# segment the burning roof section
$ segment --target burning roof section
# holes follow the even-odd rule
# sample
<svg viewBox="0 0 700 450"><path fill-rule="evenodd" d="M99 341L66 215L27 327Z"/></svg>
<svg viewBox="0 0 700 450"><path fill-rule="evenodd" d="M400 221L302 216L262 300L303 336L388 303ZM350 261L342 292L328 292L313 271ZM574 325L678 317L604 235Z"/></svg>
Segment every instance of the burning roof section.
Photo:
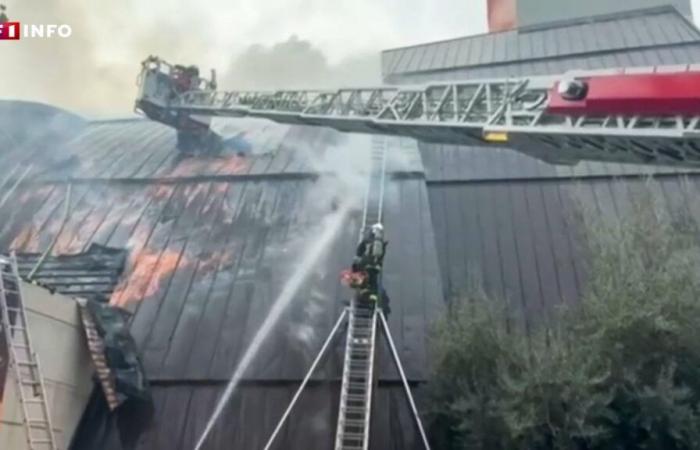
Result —
<svg viewBox="0 0 700 450"><path fill-rule="evenodd" d="M127 252L123 249L110 248L92 243L85 252L72 254L52 255L42 258L42 254L36 253L17 253L19 275L26 279L32 274L31 281L67 296L85 298L103 301L108 301L120 279L126 259Z"/></svg>
<svg viewBox="0 0 700 450"><path fill-rule="evenodd" d="M132 312L131 329L151 383L157 420L137 448L192 448L214 394L222 388L252 338L323 220L343 202L361 203L371 147L371 137L346 135L320 128L283 126L261 120L237 120L213 124L225 137L228 145L220 154L182 159L175 147L175 131L145 120L95 121L69 135L53 149L53 159L34 158L31 172L0 208L0 249L38 254L56 239L55 254L78 256L89 252L92 245L127 250L124 272L109 301ZM252 449L269 433L282 412L289 391L295 389L351 293L339 284L339 273L350 263L361 224L359 208L355 208L271 335L243 380L243 387L233 403L245 402L245 409L232 408L222 420L234 427L224 427L214 439L236 443L234 448ZM432 321L444 307L427 195L418 148L413 140L393 139L388 143L397 157L390 160L385 211L391 246L386 259L386 287L393 299L390 324L412 384L426 380L427 354L426 337ZM342 360L340 343L318 374L301 415L289 426L308 431L303 434L288 433L282 444L292 448L323 446L332 436ZM415 432L402 397L398 376L388 360L381 363L379 395L400 414L377 415L375 442L393 445L390 422L401 419L401 442L411 442ZM123 449L119 426L104 404L89 413L75 448ZM3 149L3 161L18 165L27 156L13 148ZM68 185L73 185L68 220L62 221ZM34 121L23 126L40 130L41 122ZM319 383L331 383L318 390Z"/></svg>

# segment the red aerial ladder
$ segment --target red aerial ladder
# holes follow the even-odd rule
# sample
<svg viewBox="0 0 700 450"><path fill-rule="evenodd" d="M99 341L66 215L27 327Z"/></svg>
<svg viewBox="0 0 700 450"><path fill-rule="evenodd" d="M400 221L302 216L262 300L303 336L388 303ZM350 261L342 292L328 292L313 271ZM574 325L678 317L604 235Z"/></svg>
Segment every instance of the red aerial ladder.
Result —
<svg viewBox="0 0 700 450"><path fill-rule="evenodd" d="M508 147L548 162L572 164L582 160L700 167L700 65L620 69L547 76L433 83L417 86L387 86L330 90L282 90L265 92L217 91L215 82L200 78L196 68L171 65L155 57L150 57L142 63L136 108L150 118L178 129L178 146L187 153L219 145L220 141L209 129L208 120L213 117L260 117L282 123L323 126L346 132L412 137L421 141L485 147L489 144ZM335 326L264 449L270 450L300 395L344 320L348 323L343 377L334 450L368 450L376 336L383 331L402 380L424 447L429 446L383 312L361 300L360 292ZM372 166L365 198L363 230L382 220L386 154L383 139L377 136L372 151Z"/></svg>
<svg viewBox="0 0 700 450"><path fill-rule="evenodd" d="M208 128L208 118L249 116L266 118L280 123L325 126L342 131L412 137L427 142L485 146L485 142L508 147L548 162L570 164L583 160L690 166L700 166L700 65L618 69L592 72L574 72L561 75L430 83L417 86L387 86L330 90L228 91L216 90L214 82L197 77L194 88L184 92L177 88L176 68L153 56L143 62L136 108L152 119L176 127L181 148L216 143Z"/></svg>

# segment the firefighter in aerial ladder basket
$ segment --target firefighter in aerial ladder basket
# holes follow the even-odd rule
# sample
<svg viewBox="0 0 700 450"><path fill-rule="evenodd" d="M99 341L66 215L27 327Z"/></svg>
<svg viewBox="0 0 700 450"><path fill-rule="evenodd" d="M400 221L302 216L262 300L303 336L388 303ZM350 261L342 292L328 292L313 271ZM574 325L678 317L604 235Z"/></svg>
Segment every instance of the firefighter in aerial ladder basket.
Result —
<svg viewBox="0 0 700 450"><path fill-rule="evenodd" d="M200 81L199 70L197 66L191 66L175 65L172 72L173 87L176 93L180 94L191 90L195 90L199 87Z"/></svg>
<svg viewBox="0 0 700 450"><path fill-rule="evenodd" d="M357 246L356 253L351 269L343 274L343 279L346 284L357 291L357 299L362 302L366 302L379 305L388 316L390 311L388 297L381 283L381 276L385 254L388 243L384 238L384 230L381 224L377 223L372 226Z"/></svg>

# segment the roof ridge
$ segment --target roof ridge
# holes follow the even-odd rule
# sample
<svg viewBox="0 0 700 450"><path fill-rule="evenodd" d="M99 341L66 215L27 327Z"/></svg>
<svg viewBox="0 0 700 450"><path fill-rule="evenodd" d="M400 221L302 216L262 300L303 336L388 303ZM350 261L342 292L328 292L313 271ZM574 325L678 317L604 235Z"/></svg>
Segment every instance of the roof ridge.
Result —
<svg viewBox="0 0 700 450"><path fill-rule="evenodd" d="M629 19L654 15L659 15L669 13L674 14L694 26L675 6L668 4L636 9L620 11L595 15L560 20L526 26L516 29L520 33L525 33L563 28L581 24L600 23L623 19Z"/></svg>
<svg viewBox="0 0 700 450"><path fill-rule="evenodd" d="M149 121L143 117L125 117L105 118L91 119L86 122L91 125L104 124L113 124L135 122L139 122L143 121L144 122Z"/></svg>
<svg viewBox="0 0 700 450"><path fill-rule="evenodd" d="M692 27L700 40L700 32L693 22L686 17L673 5L663 5L651 7L629 10L584 17L555 21L508 30L493 32L488 32L445 39L385 49L380 53L388 53L397 51L417 48L457 41L475 39L487 36L498 36L508 34L524 34L532 32L551 30L568 27L580 24L600 23L615 20L625 19L670 13L677 15L682 20Z"/></svg>
<svg viewBox="0 0 700 450"><path fill-rule="evenodd" d="M416 75L447 72L452 70L469 69L476 69L484 67L495 67L516 64L529 63L561 59L562 55L551 55L547 56L522 58L517 58L506 60L455 66L400 72L385 74L389 76L395 76ZM682 42L663 44L654 44L597 50L590 50L568 53L564 56L568 58L592 55L601 55L614 54L623 51L635 51L651 49L664 49L674 47L679 47L692 45L698 43L695 41ZM618 68L624 66L620 65L615 67L606 67L609 68ZM631 65L637 67L645 67L642 65ZM669 63L664 65L678 65Z"/></svg>

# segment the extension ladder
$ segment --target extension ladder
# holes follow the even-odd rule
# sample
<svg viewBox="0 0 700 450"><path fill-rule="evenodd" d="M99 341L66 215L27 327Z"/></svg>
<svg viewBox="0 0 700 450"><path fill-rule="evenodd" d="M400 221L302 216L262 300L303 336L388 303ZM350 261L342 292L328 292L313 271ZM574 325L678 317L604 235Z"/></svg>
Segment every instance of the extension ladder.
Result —
<svg viewBox="0 0 700 450"><path fill-rule="evenodd" d="M18 271L16 258L14 254L7 258L0 255L0 315L2 319L2 327L9 351L10 361L16 381L18 396L20 402L29 450L58 450L50 415L45 385L38 357L33 349L22 292L21 281Z"/></svg>
<svg viewBox="0 0 700 450"><path fill-rule="evenodd" d="M335 450L368 450L371 412L372 394L374 379L374 366L377 324L377 311L373 304L366 304L353 300L349 314L339 412L335 445Z"/></svg>
<svg viewBox="0 0 700 450"><path fill-rule="evenodd" d="M360 237L360 241L368 228L377 223L382 223L386 163L386 138L383 136L373 136L371 152L370 171L365 200L363 220Z"/></svg>

